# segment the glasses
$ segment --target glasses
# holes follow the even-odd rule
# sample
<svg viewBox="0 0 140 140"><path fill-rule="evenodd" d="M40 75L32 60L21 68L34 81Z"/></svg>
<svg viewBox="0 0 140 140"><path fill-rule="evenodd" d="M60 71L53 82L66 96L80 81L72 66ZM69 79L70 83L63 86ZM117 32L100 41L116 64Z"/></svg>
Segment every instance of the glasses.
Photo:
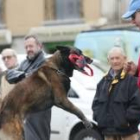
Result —
<svg viewBox="0 0 140 140"><path fill-rule="evenodd" d="M140 9L136 10L136 11L131 17L132 20L135 20L136 14L138 12L140 12Z"/></svg>
<svg viewBox="0 0 140 140"><path fill-rule="evenodd" d="M10 56L3 56L2 59L4 62L7 58L9 60L10 59L14 56L12 55L8 55Z"/></svg>
<svg viewBox="0 0 140 140"><path fill-rule="evenodd" d="M136 11L131 17L132 20L135 20L135 15Z"/></svg>

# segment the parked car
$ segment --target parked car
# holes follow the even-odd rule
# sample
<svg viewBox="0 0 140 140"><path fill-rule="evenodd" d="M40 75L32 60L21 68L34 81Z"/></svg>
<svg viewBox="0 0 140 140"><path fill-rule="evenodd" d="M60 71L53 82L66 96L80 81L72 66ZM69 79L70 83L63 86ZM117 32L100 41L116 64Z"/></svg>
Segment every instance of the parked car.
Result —
<svg viewBox="0 0 140 140"><path fill-rule="evenodd" d="M51 140L59 140L57 139L64 140L103 140L103 138L101 134L99 129L97 127L97 123L93 120L92 119L92 112L91 107L94 96L95 95L96 87L97 84L104 74L104 72L100 69L97 67L97 62L95 67L94 63L91 65L90 65L94 71L94 75L93 77L87 76L77 71L74 71L74 74L72 78L71 79L71 87L69 91L68 96L69 100L76 106L81 109L86 116L93 124L93 128L91 129L85 129L85 128L82 122L78 117L59 108L55 107L52 108L52 112L51 129ZM100 66L101 68L102 65L98 63L98 66Z"/></svg>

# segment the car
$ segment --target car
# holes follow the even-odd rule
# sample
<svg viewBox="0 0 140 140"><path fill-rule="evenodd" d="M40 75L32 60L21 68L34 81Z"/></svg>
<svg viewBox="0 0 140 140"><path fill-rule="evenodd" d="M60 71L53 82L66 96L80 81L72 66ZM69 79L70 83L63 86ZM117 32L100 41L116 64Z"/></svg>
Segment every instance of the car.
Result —
<svg viewBox="0 0 140 140"><path fill-rule="evenodd" d="M103 137L100 131L97 126L97 123L92 119L92 115L93 113L91 109L92 102L96 91L96 88L97 84L104 74L104 71L98 67L104 66L100 64L99 63L97 68L97 61L95 66L95 64L93 63L89 66L94 70L94 76L92 77L85 75L80 72L76 71L75 70L72 78L71 76L71 87L68 93L68 97L71 102L80 109L82 110L85 115L93 124L93 128L91 129L86 129L83 124L82 122L77 116L70 113L54 106L52 109L51 129L51 140L59 140L57 139L64 140L103 140Z"/></svg>

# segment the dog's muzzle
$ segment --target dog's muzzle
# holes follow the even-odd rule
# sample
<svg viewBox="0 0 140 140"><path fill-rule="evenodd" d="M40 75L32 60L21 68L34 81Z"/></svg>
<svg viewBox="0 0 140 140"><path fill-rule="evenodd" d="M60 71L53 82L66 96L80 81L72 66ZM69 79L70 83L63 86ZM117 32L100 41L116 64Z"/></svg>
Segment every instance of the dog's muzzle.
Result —
<svg viewBox="0 0 140 140"><path fill-rule="evenodd" d="M93 70L92 69L87 63L84 56L83 55L71 54L69 56L69 60L75 65L78 70L85 74L89 76L93 76ZM84 68L88 68L90 70L90 74L84 70Z"/></svg>

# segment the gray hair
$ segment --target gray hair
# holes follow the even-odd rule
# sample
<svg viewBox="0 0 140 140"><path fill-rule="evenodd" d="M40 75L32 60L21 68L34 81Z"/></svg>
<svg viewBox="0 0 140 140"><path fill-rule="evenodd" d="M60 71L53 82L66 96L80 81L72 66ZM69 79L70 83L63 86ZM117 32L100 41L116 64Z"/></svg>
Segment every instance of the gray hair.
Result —
<svg viewBox="0 0 140 140"><path fill-rule="evenodd" d="M109 59L111 53L114 52L119 52L122 56L126 56L125 52L124 52L123 48L119 47L115 47L111 48L111 49L108 53L107 59L108 58Z"/></svg>
<svg viewBox="0 0 140 140"><path fill-rule="evenodd" d="M12 53L10 54L16 57L17 59L17 54L15 50L10 48L5 48L7 49L3 49L1 53L2 54L8 52Z"/></svg>
<svg viewBox="0 0 140 140"><path fill-rule="evenodd" d="M39 45L43 45L42 44L39 40L37 35L32 34L28 34L30 35L25 36L24 40L26 40L30 38L34 38L36 43Z"/></svg>

